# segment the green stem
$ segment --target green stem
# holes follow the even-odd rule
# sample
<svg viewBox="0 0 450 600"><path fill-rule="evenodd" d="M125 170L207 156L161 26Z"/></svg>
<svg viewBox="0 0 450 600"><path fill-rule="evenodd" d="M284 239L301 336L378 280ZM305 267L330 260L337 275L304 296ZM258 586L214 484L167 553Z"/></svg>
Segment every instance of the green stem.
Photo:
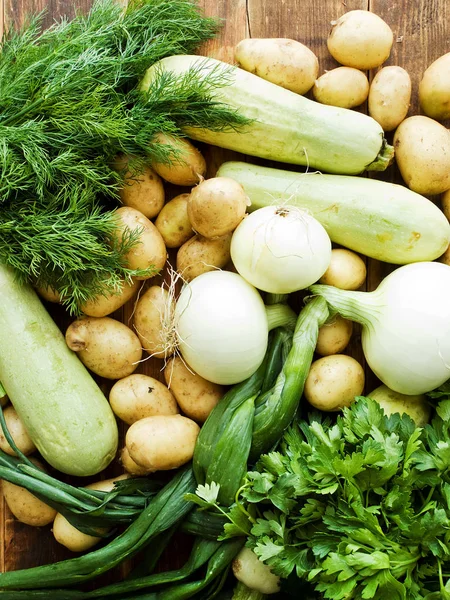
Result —
<svg viewBox="0 0 450 600"><path fill-rule="evenodd" d="M239 581L235 587L233 595L231 600L263 600L269 597L268 596L256 590L252 589L248 587L243 583Z"/></svg>
<svg viewBox="0 0 450 600"><path fill-rule="evenodd" d="M343 317L369 327L378 317L383 308L381 297L379 292L365 292L342 290L332 286L316 284L310 287L309 290L314 296L319 296L325 299L331 310L337 312Z"/></svg>
<svg viewBox="0 0 450 600"><path fill-rule="evenodd" d="M269 331L270 331L278 327L285 327L292 330L294 330L297 319L297 315L288 305L279 303L277 304L266 305L266 312Z"/></svg>

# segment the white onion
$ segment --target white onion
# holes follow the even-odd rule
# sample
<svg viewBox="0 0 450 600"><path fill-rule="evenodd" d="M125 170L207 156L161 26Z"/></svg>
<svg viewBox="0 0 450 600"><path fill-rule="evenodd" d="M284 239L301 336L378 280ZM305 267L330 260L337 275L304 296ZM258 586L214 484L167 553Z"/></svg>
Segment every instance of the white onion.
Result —
<svg viewBox="0 0 450 600"><path fill-rule="evenodd" d="M238 383L253 374L262 362L267 348L268 338L268 325L264 303L258 291L237 274L224 271L215 271L205 273L197 277L184 287L177 302L175 312L175 326L178 338L178 346L183 358L191 369L209 381L225 385Z"/></svg>
<svg viewBox="0 0 450 600"><path fill-rule="evenodd" d="M331 241L324 227L312 216L296 207L290 206L267 206L252 213L242 221L233 234L231 245L231 258L238 273L258 289L273 293L289 293L306 288L315 282L324 274L330 263L331 257Z"/></svg>

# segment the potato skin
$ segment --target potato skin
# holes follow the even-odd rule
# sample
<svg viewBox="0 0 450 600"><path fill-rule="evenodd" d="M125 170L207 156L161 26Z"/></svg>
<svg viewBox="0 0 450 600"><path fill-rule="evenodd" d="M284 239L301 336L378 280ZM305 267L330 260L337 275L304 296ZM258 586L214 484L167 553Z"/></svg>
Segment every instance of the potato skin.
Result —
<svg viewBox="0 0 450 600"><path fill-rule="evenodd" d="M126 446L131 458L138 464L152 472L162 470L169 470L177 468L192 459L196 441L200 428L194 421L180 415L171 416L155 416L142 419L131 425L126 435Z"/></svg>
<svg viewBox="0 0 450 600"><path fill-rule="evenodd" d="M160 233L164 241L167 248L178 248L192 237L195 233L193 230L188 214L187 205L190 194L186 193L177 196L164 205L155 222L156 227Z"/></svg>
<svg viewBox="0 0 450 600"><path fill-rule="evenodd" d="M251 38L240 41L235 50L235 59L240 67L255 74L260 77L299 94L304 94L310 90L318 74L318 60L315 54L306 46L295 40L283 38Z"/></svg>
<svg viewBox="0 0 450 600"><path fill-rule="evenodd" d="M450 189L449 189L442 194L441 203L442 209L445 215L450 222Z"/></svg>
<svg viewBox="0 0 450 600"><path fill-rule="evenodd" d="M124 469L132 476L144 476L148 475L151 471L142 466L137 464L131 457L126 446L124 446L121 451L120 456L120 460Z"/></svg>
<svg viewBox="0 0 450 600"><path fill-rule="evenodd" d="M133 279L131 283L123 282L121 289L118 293L110 293L106 295L99 295L94 299L86 302L81 305L81 310L85 315L93 317L103 317L111 314L122 306L137 294L141 284L140 280Z"/></svg>
<svg viewBox="0 0 450 600"><path fill-rule="evenodd" d="M347 346L351 338L353 327L352 321L345 319L338 314L336 314L334 318L329 322L320 327L316 347L316 352L322 356L327 356L341 353Z"/></svg>
<svg viewBox="0 0 450 600"><path fill-rule="evenodd" d="M361 10L354 10L346 13L332 23L333 27L327 41L328 50L335 60L346 66L364 70L368 70L381 66L389 57L393 42L393 32L387 23L377 15L369 11Z"/></svg>
<svg viewBox="0 0 450 600"><path fill-rule="evenodd" d="M173 313L174 307L173 302L167 290L159 286L152 286L141 296L136 305L133 326L141 342L143 348L149 355L160 358L166 358L172 355L174 351L173 326Z"/></svg>
<svg viewBox="0 0 450 600"><path fill-rule="evenodd" d="M450 118L450 52L436 59L426 70L419 85L419 99L420 105L423 111L427 116L437 120L445 120Z"/></svg>
<svg viewBox="0 0 450 600"><path fill-rule="evenodd" d="M412 190L420 194L438 194L450 189L450 135L448 130L442 125L428 117L416 115L405 119L396 130L394 137L394 143L396 160L401 174L407 186Z"/></svg>
<svg viewBox="0 0 450 600"><path fill-rule="evenodd" d="M224 268L231 258L230 250L231 242L231 233L215 239L209 239L197 234L180 247L177 254L176 263L177 270L185 281L191 281L196 277L203 273Z"/></svg>
<svg viewBox="0 0 450 600"><path fill-rule="evenodd" d="M114 166L116 170L121 172L124 178L123 187L118 191L123 204L129 207L135 208L143 214L149 219L156 217L164 205L165 196L163 182L159 176L149 165L145 165L142 169L135 173L127 169L131 157L125 156L121 156L116 159Z"/></svg>
<svg viewBox="0 0 450 600"><path fill-rule="evenodd" d="M398 413L402 414L406 413L413 419L418 427L423 427L429 422L431 410L425 395L416 395L412 396L401 394L392 390L385 385L381 385L371 392L367 396L378 402L388 416L392 414Z"/></svg>
<svg viewBox="0 0 450 600"><path fill-rule="evenodd" d="M167 364L164 370L165 381L169 387L182 411L188 417L197 422L202 423L206 420L210 413L224 395L224 390L223 386L208 381L202 377L188 369L180 357L174 357Z"/></svg>
<svg viewBox="0 0 450 600"><path fill-rule="evenodd" d="M380 124L384 131L392 131L406 118L410 104L411 94L411 80L409 75L406 70L398 66L387 66L378 71L373 80L370 87L368 99L368 105L369 115L373 118Z"/></svg>
<svg viewBox="0 0 450 600"><path fill-rule="evenodd" d="M121 420L130 425L143 418L156 415L171 415L179 413L177 402L171 392L164 384L150 376L139 374L133 374L116 382L112 388L109 395L109 400L113 411Z"/></svg>
<svg viewBox="0 0 450 600"><path fill-rule="evenodd" d="M164 134L159 134L154 138L157 143L169 145L178 150L178 158L173 160L172 165L166 165L162 163L153 163L153 168L164 180L176 185L185 186L192 186L199 182L206 173L206 163L204 158L200 151L188 140L184 138L177 138Z"/></svg>
<svg viewBox="0 0 450 600"><path fill-rule="evenodd" d="M314 85L313 92L315 100L323 104L335 106L343 108L352 108L360 105L366 100L369 92L369 83L365 74L358 70L348 67L338 67L327 72L317 79Z"/></svg>
<svg viewBox="0 0 450 600"><path fill-rule="evenodd" d="M3 410L6 425L17 447L23 454L28 455L35 451L36 447L30 437L22 422L13 406L11 405ZM11 456L17 456L7 441L1 428L0 429L0 449Z"/></svg>
<svg viewBox="0 0 450 600"><path fill-rule="evenodd" d="M116 214L119 219L120 225L118 229L117 236L118 240L122 240L126 229L133 231L141 229L138 242L126 255L127 266L131 269L151 269L148 275L136 277L136 279L147 279L155 275L163 268L167 258L167 253L163 238L153 223L139 211L130 207L122 207L117 210Z"/></svg>
<svg viewBox="0 0 450 600"><path fill-rule="evenodd" d="M322 284L331 285L340 289L349 290L356 290L360 288L365 281L367 273L366 266L362 258L354 252L343 248L332 249L331 255L331 259L329 267L319 281Z"/></svg>
<svg viewBox="0 0 450 600"><path fill-rule="evenodd" d="M83 552L95 546L102 538L85 534L74 527L61 513L57 513L53 523L52 531L55 538L59 543L73 552Z"/></svg>
<svg viewBox="0 0 450 600"><path fill-rule="evenodd" d="M142 348L138 337L129 327L117 320L106 317L99 318L91 317L83 317L73 322L66 331L66 342L69 348L77 353L80 359L86 367L99 376L111 379L119 379L127 376L135 371L142 356Z"/></svg>

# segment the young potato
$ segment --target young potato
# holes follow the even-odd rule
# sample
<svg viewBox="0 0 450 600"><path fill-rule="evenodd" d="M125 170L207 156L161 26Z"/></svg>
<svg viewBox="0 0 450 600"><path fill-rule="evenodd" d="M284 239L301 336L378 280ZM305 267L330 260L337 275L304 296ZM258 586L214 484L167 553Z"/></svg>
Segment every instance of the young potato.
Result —
<svg viewBox="0 0 450 600"><path fill-rule="evenodd" d="M365 74L356 69L348 67L338 67L327 72L317 79L314 84L313 93L315 100L323 104L346 108L352 108L360 105L367 99L369 91L369 83Z"/></svg>
<svg viewBox="0 0 450 600"><path fill-rule="evenodd" d="M127 231L135 232L136 230L140 231L138 242L126 255L127 265L129 269L149 269L148 275L136 277L136 279L147 279L154 276L164 267L167 257L167 253L163 238L153 223L139 211L130 207L122 207L117 210L116 214L119 219L120 224L118 228L117 237L118 242L122 241Z"/></svg>
<svg viewBox="0 0 450 600"><path fill-rule="evenodd" d="M227 177L215 177L202 182L192 189L188 202L188 216L194 230L205 238L217 238L233 232L245 216L246 211L249 201L241 184Z"/></svg>
<svg viewBox="0 0 450 600"><path fill-rule="evenodd" d="M363 367L354 359L342 353L321 358L313 362L305 384L304 394L309 403L316 408L325 411L337 411L352 404L356 396L362 395L365 379Z"/></svg>
<svg viewBox="0 0 450 600"><path fill-rule="evenodd" d="M341 353L347 346L351 338L353 330L353 323L338 314L336 314L331 320L320 327L318 337L316 348L316 352L322 356L327 356Z"/></svg>
<svg viewBox="0 0 450 600"><path fill-rule="evenodd" d="M130 478L130 474L124 472L124 474L107 479L95 482L84 487L87 489L91 489L99 491L108 492L113 491L115 482L124 480Z"/></svg>
<svg viewBox="0 0 450 600"><path fill-rule="evenodd" d="M167 364L164 371L165 380L175 398L183 413L196 422L203 423L207 418L212 410L223 396L225 392L223 386L210 382L188 369L183 360L179 357L174 357Z"/></svg>
<svg viewBox="0 0 450 600"><path fill-rule="evenodd" d="M178 248L192 237L195 233L192 228L191 223L189 219L187 205L190 194L186 193L177 196L171 200L163 207L156 220L155 225L162 237L167 248Z"/></svg>
<svg viewBox="0 0 450 600"><path fill-rule="evenodd" d="M425 71L419 86L419 97L420 105L423 111L427 116L437 120L445 120L450 118L450 52L436 59Z"/></svg>
<svg viewBox="0 0 450 600"><path fill-rule="evenodd" d="M122 282L121 290L116 293L109 293L105 295L98 295L95 299L84 302L81 306L81 310L86 316L97 317L104 317L114 312L125 304L138 293L141 282L134 278L130 283L126 282Z"/></svg>
<svg viewBox="0 0 450 600"><path fill-rule="evenodd" d="M120 460L124 469L125 469L130 476L144 476L148 475L151 471L142 466L137 464L131 457L126 446L124 446L120 454Z"/></svg>
<svg viewBox="0 0 450 600"><path fill-rule="evenodd" d="M363 260L355 253L346 249L333 249L331 253L331 259L329 267L319 281L322 284L331 285L338 288L346 290L356 290L360 288L365 281L367 273L366 266Z"/></svg>
<svg viewBox="0 0 450 600"><path fill-rule="evenodd" d="M394 143L396 160L402 177L409 188L417 193L427 195L439 194L450 189L450 135L448 130L442 125L428 117L416 115L405 119L396 130L394 137Z"/></svg>
<svg viewBox="0 0 450 600"><path fill-rule="evenodd" d="M281 38L250 38L242 40L235 48L235 58L239 66L247 71L251 72L262 78L299 94L304 94L310 90L318 74L318 60L315 54L306 46L296 40Z"/></svg>
<svg viewBox="0 0 450 600"><path fill-rule="evenodd" d="M393 32L387 23L377 15L369 11L361 10L352 10L344 14L336 21L332 23L332 29L327 41L328 50L335 60L346 66L364 70L369 70L381 66L389 57L393 42Z"/></svg>
<svg viewBox="0 0 450 600"><path fill-rule="evenodd" d="M183 186L192 186L198 183L204 176L206 172L206 163L204 158L198 149L196 149L190 141L184 138L178 138L163 134L157 134L155 141L161 144L165 144L169 145L177 151L177 157L172 159L172 164L168 165L161 163L153 163L153 169L165 180L173 184Z"/></svg>
<svg viewBox="0 0 450 600"><path fill-rule="evenodd" d="M370 87L368 99L368 107L369 115L373 118L380 124L384 131L392 131L406 118L410 104L411 94L411 80L409 75L406 70L398 66L387 66L378 71L373 80Z"/></svg>
<svg viewBox="0 0 450 600"><path fill-rule="evenodd" d="M160 415L142 419L131 425L126 434L126 446L133 461L152 472L162 470L169 470L177 468L191 460L193 456L196 440L200 430L199 426L192 420L179 415L164 416Z"/></svg>
<svg viewBox="0 0 450 600"><path fill-rule="evenodd" d="M175 341L173 327L173 320L174 302L167 290L159 286L152 286L141 296L136 305L133 326L141 342L143 349L151 356L165 359L173 354Z"/></svg>
<svg viewBox="0 0 450 600"><path fill-rule="evenodd" d="M124 324L109 317L82 317L73 322L68 328L65 336L68 347L75 352L86 367L99 376L109 379L120 379L133 373L142 357L142 349L139 339L133 331Z"/></svg>
<svg viewBox="0 0 450 600"><path fill-rule="evenodd" d="M46 301L57 304L61 302L61 297L59 293L53 288L49 286L36 286L35 288L38 295Z"/></svg>
<svg viewBox="0 0 450 600"><path fill-rule="evenodd" d="M169 389L159 381L150 376L138 374L133 374L116 382L112 388L109 395L109 400L113 411L121 420L130 425L143 418L156 415L171 415L179 413L177 402Z"/></svg>
<svg viewBox="0 0 450 600"><path fill-rule="evenodd" d="M7 428L14 442L18 448L23 454L28 455L35 451L36 447L30 437L22 422L13 406L11 405L5 408L3 412ZM17 456L7 441L1 428L0 429L0 449L11 456Z"/></svg>
<svg viewBox="0 0 450 600"><path fill-rule="evenodd" d="M122 172L124 179L123 186L119 192L123 204L136 209L146 216L150 220L158 215L164 204L165 196L163 183L158 174L154 172L150 166L146 165L135 174L127 168L132 157L122 155L116 159L114 166L116 170Z"/></svg>
<svg viewBox="0 0 450 600"><path fill-rule="evenodd" d="M409 415L415 422L418 427L423 427L429 422L431 411L425 395L418 395L412 396L406 395L393 391L385 385L381 385L370 393L366 395L378 402L387 416L397 413L401 415L405 413Z"/></svg>
<svg viewBox="0 0 450 600"><path fill-rule="evenodd" d="M450 222L450 189L449 189L442 194L441 203L442 209L445 215Z"/></svg>
<svg viewBox="0 0 450 600"><path fill-rule="evenodd" d="M224 268L231 258L230 250L232 234L213 239L209 239L197 234L179 248L176 260L176 266L177 270L185 281L191 281L196 277L203 273Z"/></svg>

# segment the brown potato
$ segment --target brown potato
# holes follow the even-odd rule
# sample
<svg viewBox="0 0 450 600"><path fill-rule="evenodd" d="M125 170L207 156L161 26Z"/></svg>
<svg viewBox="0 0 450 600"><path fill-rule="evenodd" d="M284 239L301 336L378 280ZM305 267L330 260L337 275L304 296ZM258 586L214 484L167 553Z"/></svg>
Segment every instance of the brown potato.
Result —
<svg viewBox="0 0 450 600"><path fill-rule="evenodd" d="M310 90L317 76L319 67L316 55L306 46L296 40L281 38L250 38L242 40L235 48L235 58L239 66L247 71L251 72L262 78L299 94L304 94Z"/></svg>
<svg viewBox="0 0 450 600"><path fill-rule="evenodd" d="M177 270L185 281L190 281L202 273L224 268L231 258L230 250L231 240L231 233L219 238L209 239L199 235L194 236L179 248L177 255L176 262Z"/></svg>
<svg viewBox="0 0 450 600"><path fill-rule="evenodd" d="M398 66L388 66L381 69L375 76L371 84L368 99L368 105L369 115L373 118L380 124L384 131L392 131L406 118L410 104L411 94L411 80L409 75L406 70Z"/></svg>
<svg viewBox="0 0 450 600"><path fill-rule="evenodd" d="M120 456L120 460L124 469L132 476L144 476L148 475L151 471L142 466L137 464L131 457L126 446L124 446L121 451Z"/></svg>
<svg viewBox="0 0 450 600"><path fill-rule="evenodd" d="M153 223L139 211L130 207L122 207L116 211L120 224L117 234L117 241L122 241L127 230L132 231L141 230L137 244L126 254L127 266L131 269L150 269L147 275L136 277L136 279L147 279L155 275L164 267L167 257L167 253L163 238Z"/></svg>
<svg viewBox="0 0 450 600"><path fill-rule="evenodd" d="M365 281L367 273L366 266L362 258L352 251L345 249L333 249L331 253L331 259L329 267L319 281L322 284L331 285L346 290L356 290L360 288Z"/></svg>
<svg viewBox="0 0 450 600"><path fill-rule="evenodd" d="M188 201L190 194L186 193L177 196L171 200L163 207L156 220L155 225L162 236L167 248L178 248L194 235L191 223L189 219L187 207Z"/></svg>
<svg viewBox="0 0 450 600"><path fill-rule="evenodd" d="M419 86L419 99L422 110L427 116L437 120L445 120L450 118L450 51L433 62L425 71Z"/></svg>
<svg viewBox="0 0 450 600"><path fill-rule="evenodd" d="M142 357L142 349L139 339L133 331L123 323L109 317L96 318L92 317L83 317L73 322L66 331L66 342L69 348L78 354L79 358L88 369L100 376L110 379L120 379L133 373Z"/></svg>
<svg viewBox="0 0 450 600"><path fill-rule="evenodd" d="M39 296L48 302L55 303L61 303L61 297L59 293L53 288L49 286L36 286L35 289Z"/></svg>
<svg viewBox="0 0 450 600"><path fill-rule="evenodd" d="M319 330L318 338L316 347L316 351L319 355L324 356L332 355L341 353L347 346L351 338L353 329L353 323L337 314L332 319L332 320L324 324Z"/></svg>
<svg viewBox="0 0 450 600"><path fill-rule="evenodd" d="M172 159L172 164L168 165L161 163L153 163L153 169L165 180L176 185L185 186L192 186L199 182L206 173L206 162L199 150L195 148L191 142L185 138L175 137L163 134L157 134L155 141L161 144L166 144L172 146L177 152L177 157Z"/></svg>
<svg viewBox="0 0 450 600"><path fill-rule="evenodd" d="M130 426L126 435L126 446L131 458L138 464L152 472L162 470L169 470L177 468L192 459L196 441L200 428L194 421L180 415L155 416L142 419Z"/></svg>
<svg viewBox="0 0 450 600"><path fill-rule="evenodd" d="M171 415L179 413L177 402L171 392L164 384L150 376L139 374L133 374L116 382L112 388L109 395L109 399L113 412L122 420L130 425L143 418L156 415Z"/></svg>
<svg viewBox="0 0 450 600"><path fill-rule="evenodd" d="M314 99L320 103L345 108L352 108L360 105L367 99L369 91L369 83L365 74L361 71L348 67L338 67L325 73L315 81L313 91Z"/></svg>
<svg viewBox="0 0 450 600"><path fill-rule="evenodd" d="M141 296L136 305L134 316L134 328L141 342L143 349L151 356L165 359L173 354L175 345L175 334L173 324L173 319L174 303L169 293L166 289L159 286L152 286Z"/></svg>
<svg viewBox="0 0 450 600"><path fill-rule="evenodd" d="M6 425L8 430L17 447L23 454L28 455L35 451L36 447L29 435L24 425L13 406L11 405L3 410ZM17 456L7 441L1 428L0 429L0 449L12 456Z"/></svg>
<svg viewBox="0 0 450 600"><path fill-rule="evenodd" d="M81 310L85 315L93 317L104 317L114 312L122 306L137 294L141 284L137 279L133 279L131 283L122 282L122 286L118 293L109 293L106 295L99 295L93 300L87 301L81 305Z"/></svg>
<svg viewBox="0 0 450 600"><path fill-rule="evenodd" d="M183 360L179 357L174 357L167 364L164 371L165 380L182 411L187 416L197 422L204 423L212 410L223 396L225 392L222 386L208 381L197 374L188 369Z"/></svg>
<svg viewBox="0 0 450 600"><path fill-rule="evenodd" d="M146 216L149 220L158 215L164 204L165 196L163 183L158 174L154 172L150 166L146 165L135 173L126 169L131 159L127 156L122 156L117 158L114 165L115 169L123 174L124 179L123 186L119 192L123 204L136 209Z"/></svg>

